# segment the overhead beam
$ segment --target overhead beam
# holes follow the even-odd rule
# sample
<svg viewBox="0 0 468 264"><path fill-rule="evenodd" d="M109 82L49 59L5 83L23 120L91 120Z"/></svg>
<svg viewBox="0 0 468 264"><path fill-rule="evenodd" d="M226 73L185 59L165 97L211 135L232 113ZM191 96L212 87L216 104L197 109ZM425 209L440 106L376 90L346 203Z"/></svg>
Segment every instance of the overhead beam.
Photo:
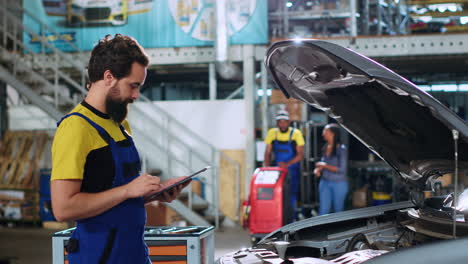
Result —
<svg viewBox="0 0 468 264"><path fill-rule="evenodd" d="M351 38L325 38L322 40L331 42L353 50L370 57L391 57L414 56L441 55L447 55L468 54L468 33L454 33L452 34L403 35L397 36L359 36L355 38L353 43ZM215 52L213 47L182 47L180 48L146 48L145 50L149 55L151 65L175 65L182 64L211 63L215 62ZM232 62L243 62L242 50L242 46L238 45L230 45L230 58ZM266 45L255 45L253 57L254 61L262 61L264 57L267 47ZM38 54L37 58L39 65L44 65L51 64L56 63L46 56L42 56ZM68 67L64 61L62 67ZM279 39L270 41L272 42L279 41ZM89 57L89 52L84 54Z"/></svg>

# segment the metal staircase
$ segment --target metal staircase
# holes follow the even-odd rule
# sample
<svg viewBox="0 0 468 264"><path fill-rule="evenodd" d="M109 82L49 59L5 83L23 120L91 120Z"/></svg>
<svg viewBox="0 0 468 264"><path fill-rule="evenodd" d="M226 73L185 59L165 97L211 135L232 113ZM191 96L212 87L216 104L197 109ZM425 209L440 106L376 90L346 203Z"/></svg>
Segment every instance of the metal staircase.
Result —
<svg viewBox="0 0 468 264"><path fill-rule="evenodd" d="M60 45L66 45L67 52L63 52L47 41L46 33L57 34L33 14L19 6L16 1L0 0L0 78L18 91L30 104L34 104L48 114L53 120L58 120L75 105L81 101L85 95L86 74L85 69L87 58L74 44L66 41ZM141 95L139 102L132 105L129 116L136 143L143 160L143 169L159 168L163 170L163 178L174 176L186 175L208 165L212 169L199 178L204 186L204 198L200 197L191 192L191 188L187 188L186 202L177 200L167 205L178 213L193 225L209 225L208 218L218 227L222 218L219 207L219 165L221 159L227 161L235 176L239 180L240 171L239 164L232 160L205 140L197 135L147 98ZM23 38L27 35L40 41L41 53L36 53L23 43ZM23 25L24 19L33 20L40 30L35 30ZM206 205L202 216L191 209ZM46 54L48 59L47 63L42 62Z"/></svg>

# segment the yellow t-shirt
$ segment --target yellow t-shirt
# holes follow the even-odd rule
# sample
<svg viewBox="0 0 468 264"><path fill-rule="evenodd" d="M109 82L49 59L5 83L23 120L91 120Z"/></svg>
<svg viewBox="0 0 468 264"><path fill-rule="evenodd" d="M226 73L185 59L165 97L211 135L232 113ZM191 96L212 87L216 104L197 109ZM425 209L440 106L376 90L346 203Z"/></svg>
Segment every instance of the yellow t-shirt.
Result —
<svg viewBox="0 0 468 264"><path fill-rule="evenodd" d="M273 140L277 140L283 142L288 142L289 140L292 128L290 126L287 131L283 133L277 128L271 128L268 132L267 136L265 139L265 143L268 144L272 144ZM305 143L303 136L300 130L298 129L294 129L294 131L292 135L291 140L295 145L296 146L303 146Z"/></svg>
<svg viewBox="0 0 468 264"><path fill-rule="evenodd" d="M68 179L76 179L83 180L82 187L91 192L101 191L110 187L114 177L115 171L115 166L110 148L105 140L101 137L96 129L82 117L74 115L63 120L57 130L55 134L52 146L52 165L51 180ZM114 121L106 114L99 111L83 101L74 108L71 112L75 112L80 113L87 117L106 130L108 134L112 137L117 144L126 144L130 143L119 127L119 124ZM126 119L122 124L125 129L127 134L130 135L130 128Z"/></svg>

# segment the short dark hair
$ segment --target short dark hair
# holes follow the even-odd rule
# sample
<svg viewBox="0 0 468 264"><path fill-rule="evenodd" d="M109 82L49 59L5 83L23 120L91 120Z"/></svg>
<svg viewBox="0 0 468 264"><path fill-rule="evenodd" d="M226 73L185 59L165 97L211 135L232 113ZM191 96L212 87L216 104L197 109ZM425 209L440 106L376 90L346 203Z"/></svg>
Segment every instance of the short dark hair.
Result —
<svg viewBox="0 0 468 264"><path fill-rule="evenodd" d="M149 63L148 57L141 46L140 46L136 40L131 37L120 34L117 34L112 38L110 34L101 39L92 51L88 66L88 71L89 81L92 83L103 79L104 71L109 70L118 79L124 78L130 74L132 63L137 62L143 66L147 67Z"/></svg>

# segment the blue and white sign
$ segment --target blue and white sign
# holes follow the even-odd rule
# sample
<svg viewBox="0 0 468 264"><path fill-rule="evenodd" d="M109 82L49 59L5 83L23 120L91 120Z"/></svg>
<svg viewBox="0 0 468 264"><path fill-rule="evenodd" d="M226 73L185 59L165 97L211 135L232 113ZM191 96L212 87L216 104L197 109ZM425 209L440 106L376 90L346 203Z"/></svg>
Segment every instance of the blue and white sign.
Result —
<svg viewBox="0 0 468 264"><path fill-rule="evenodd" d="M65 40L71 41L82 50L91 50L98 40L109 34L121 33L136 38L144 48L171 47L200 46L213 46L215 36L215 0L29 0L23 2L24 8L38 18L51 29L43 33L39 24L28 15L24 16L24 24L39 35L43 34L51 43L64 49L59 43ZM264 44L268 43L267 22L267 0L227 0L227 17L230 40L230 44ZM29 34L25 34L25 41L32 50L40 51L40 42Z"/></svg>

